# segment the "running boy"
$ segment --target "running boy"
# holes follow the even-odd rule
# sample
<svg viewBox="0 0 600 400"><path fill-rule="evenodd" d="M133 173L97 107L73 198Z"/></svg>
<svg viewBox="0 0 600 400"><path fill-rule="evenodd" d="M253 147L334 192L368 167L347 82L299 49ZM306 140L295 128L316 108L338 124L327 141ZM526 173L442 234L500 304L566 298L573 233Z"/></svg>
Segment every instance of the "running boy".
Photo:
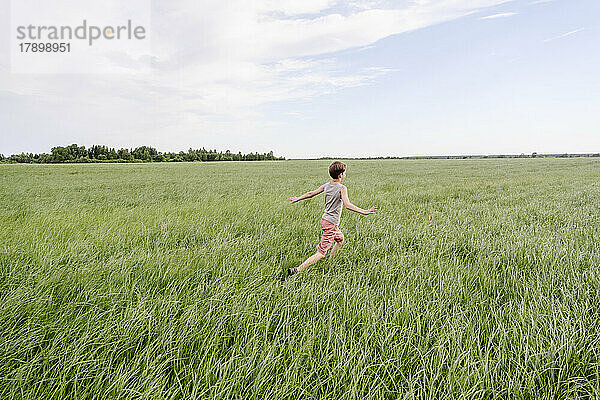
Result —
<svg viewBox="0 0 600 400"><path fill-rule="evenodd" d="M287 199L292 203L313 197L323 192L325 193L325 210L320 222L323 232L321 240L317 247L317 252L306 260L300 266L288 269L288 274L292 275L305 269L311 265L324 258L333 241L336 242L330 254L330 260L344 243L344 236L339 227L340 219L342 208L342 202L346 209L365 215L373 213L378 207L374 206L367 210L362 209L352 204L348 197L347 188L341 183L346 176L346 165L339 161L334 161L329 168L329 173L332 179L330 182L324 184L314 191L308 192L299 197L291 197Z"/></svg>

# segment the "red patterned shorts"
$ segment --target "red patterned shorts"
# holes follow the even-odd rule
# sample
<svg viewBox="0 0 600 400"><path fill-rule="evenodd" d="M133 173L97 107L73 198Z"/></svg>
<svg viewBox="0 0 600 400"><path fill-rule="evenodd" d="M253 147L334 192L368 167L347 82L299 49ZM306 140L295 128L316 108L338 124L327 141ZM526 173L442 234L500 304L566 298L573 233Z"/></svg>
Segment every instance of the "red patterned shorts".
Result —
<svg viewBox="0 0 600 400"><path fill-rule="evenodd" d="M343 242L344 236L339 227L324 219L319 220L323 231L321 240L317 247L317 251L323 255L325 255L330 247L334 241L339 242Z"/></svg>

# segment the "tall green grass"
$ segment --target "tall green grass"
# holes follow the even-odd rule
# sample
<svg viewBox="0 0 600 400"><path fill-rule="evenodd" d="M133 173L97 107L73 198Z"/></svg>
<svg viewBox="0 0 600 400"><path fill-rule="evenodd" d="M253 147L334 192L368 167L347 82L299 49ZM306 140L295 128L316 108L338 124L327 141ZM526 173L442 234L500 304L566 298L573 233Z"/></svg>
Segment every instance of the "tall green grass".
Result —
<svg viewBox="0 0 600 400"><path fill-rule="evenodd" d="M290 279L283 272L313 254L320 235L318 221L322 212L322 196L290 206L285 198L316 188L327 180L327 161L118 165L2 165L0 173L0 398L30 399L187 398L388 398L561 399L600 398L600 160L349 161L346 183L352 202L363 207L379 205L378 213L367 217L343 211L341 227L347 243L333 261L323 261Z"/></svg>

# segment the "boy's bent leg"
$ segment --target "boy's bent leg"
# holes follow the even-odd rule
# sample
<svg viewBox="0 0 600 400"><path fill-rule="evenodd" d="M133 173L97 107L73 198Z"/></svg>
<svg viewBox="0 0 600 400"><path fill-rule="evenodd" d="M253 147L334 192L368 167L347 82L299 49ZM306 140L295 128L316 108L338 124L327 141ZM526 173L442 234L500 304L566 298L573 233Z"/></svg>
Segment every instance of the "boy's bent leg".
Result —
<svg viewBox="0 0 600 400"><path fill-rule="evenodd" d="M333 257L338 250L343 246L344 242L343 240L340 241L335 243L330 254L330 255L329 259L333 258Z"/></svg>
<svg viewBox="0 0 600 400"><path fill-rule="evenodd" d="M315 263L325 257L325 255L319 252L317 252L305 261L298 267L297 266L297 271L299 272L307 268L311 265Z"/></svg>
<svg viewBox="0 0 600 400"><path fill-rule="evenodd" d="M292 274L302 271L323 258L324 258L333 241L335 240L335 231L328 227L324 220L321 220L321 226L323 230L322 238L320 242L317 246L317 252L310 257L299 266L294 269L290 269L289 273ZM333 228L333 224L328 224L331 225Z"/></svg>
<svg viewBox="0 0 600 400"><path fill-rule="evenodd" d="M335 244L330 254L330 260L338 250L343 246L344 242L344 236L342 232L338 229L337 230L334 236Z"/></svg>

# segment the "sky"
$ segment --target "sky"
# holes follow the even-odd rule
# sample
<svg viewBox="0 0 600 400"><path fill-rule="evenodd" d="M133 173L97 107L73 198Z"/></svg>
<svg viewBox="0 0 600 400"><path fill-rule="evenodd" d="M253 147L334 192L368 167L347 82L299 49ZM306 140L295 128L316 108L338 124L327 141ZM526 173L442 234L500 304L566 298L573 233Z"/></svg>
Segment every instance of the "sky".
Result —
<svg viewBox="0 0 600 400"><path fill-rule="evenodd" d="M268 152L289 158L485 154L562 153L600 152L600 2L596 0L358 0L354 1L314 0L213 1L177 0L147 3L151 14L147 49L123 48L104 58L120 73L21 73L11 68L11 23L10 0L0 0L0 22L5 27L0 39L0 153L47 152L54 146L75 143L82 145L103 144L118 148L150 145L161 151L177 151L203 147L236 152ZM73 11L68 20L83 19L81 10ZM91 9L85 17L94 18Z"/></svg>

